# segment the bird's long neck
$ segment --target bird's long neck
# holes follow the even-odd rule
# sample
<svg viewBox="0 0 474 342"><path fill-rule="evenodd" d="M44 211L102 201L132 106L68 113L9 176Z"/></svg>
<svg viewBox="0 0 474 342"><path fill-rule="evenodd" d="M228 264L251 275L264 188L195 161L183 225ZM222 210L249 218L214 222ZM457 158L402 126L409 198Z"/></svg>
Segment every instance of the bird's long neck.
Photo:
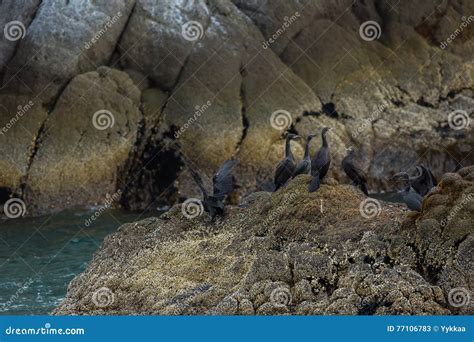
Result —
<svg viewBox="0 0 474 342"><path fill-rule="evenodd" d="M308 139L306 143L304 155L304 159L310 159L310 143L311 139Z"/></svg>
<svg viewBox="0 0 474 342"><path fill-rule="evenodd" d="M328 143L327 140L326 135L324 132L322 135L322 146L327 147L328 147Z"/></svg>
<svg viewBox="0 0 474 342"><path fill-rule="evenodd" d="M291 150L290 143L291 139L289 138L286 139L285 152L285 157L288 157L293 158L293 155Z"/></svg>

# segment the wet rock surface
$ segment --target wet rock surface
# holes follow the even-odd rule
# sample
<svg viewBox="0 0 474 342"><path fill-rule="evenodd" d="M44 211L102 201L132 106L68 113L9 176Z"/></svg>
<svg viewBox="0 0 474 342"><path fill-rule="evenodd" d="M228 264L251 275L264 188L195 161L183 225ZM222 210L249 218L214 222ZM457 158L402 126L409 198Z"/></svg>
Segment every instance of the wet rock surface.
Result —
<svg viewBox="0 0 474 342"><path fill-rule="evenodd" d="M189 219L184 217L180 206L176 206L162 216L124 225L115 233L107 237L85 272L79 275L70 283L66 298L54 314L192 314L269 315L287 314L310 315L328 314L349 315L420 314L474 314L472 292L474 288L472 226L474 210L474 166L444 176L438 186L425 197L421 213L407 212L403 205L381 202L368 202L366 197L354 187L344 184L325 184L315 193L307 193L309 176L299 176L286 187L273 194L257 193L245 208L230 207L226 216L211 224L204 215Z"/></svg>
<svg viewBox="0 0 474 342"><path fill-rule="evenodd" d="M11 0L0 3L0 22L2 26L13 20L20 20L25 27L24 38L11 41L2 36L0 40L0 126L13 126L0 135L0 188L5 197L16 196L26 201L27 214L32 215L103 202L107 192L121 190L123 194L120 204L126 208L141 210L198 194L183 165L185 161L210 176L224 160L234 157L240 160L236 173L242 196L258 188L260 182L270 177L282 150L281 130L269 124L273 112L284 111L288 128L301 134L318 133L325 125L335 128L329 137L334 164L338 166L348 144L357 146L361 162L368 171L369 188L375 191L390 188L386 176L409 168L421 161L430 165L437 176L473 163L473 125L457 130L448 125L448 113L462 109L466 118L473 115L473 30L467 26L450 44L440 47L474 12L474 2L465 0L454 3L434 0L421 3L405 1L326 2L217 0L190 2L132 0L99 3L35 1L24 1L21 6ZM124 145L119 157L109 158L94 164L100 175L116 169L105 182L102 176L88 178L86 167L77 167L78 161L84 161L84 148L74 149L79 140L66 136L70 128L66 116L84 128L84 137L100 134L91 123L94 112L108 110L114 113L116 122L129 122L133 143ZM127 102L128 92L116 94L116 87L89 88L70 97L71 84L104 66L117 73L126 73L138 89L138 102L134 100L133 109L113 104ZM380 37L371 41L363 40L358 29L369 19L380 25ZM91 155L113 155L117 146L112 142L106 151L101 138L88 141ZM80 187L89 195L73 190L65 202L54 198L64 190ZM34 107L17 116L18 108L33 100ZM329 170L335 179L343 180L339 166ZM57 164L61 164L61 182L49 182L58 173ZM50 154L52 140L63 147ZM48 164L36 157L51 155ZM302 147L296 142L295 151L301 157ZM76 103L85 100L90 103L83 108ZM101 97L118 99L111 102L102 102ZM104 132L116 137L114 129ZM314 138L313 151L320 145ZM194 31L186 29L192 21Z"/></svg>

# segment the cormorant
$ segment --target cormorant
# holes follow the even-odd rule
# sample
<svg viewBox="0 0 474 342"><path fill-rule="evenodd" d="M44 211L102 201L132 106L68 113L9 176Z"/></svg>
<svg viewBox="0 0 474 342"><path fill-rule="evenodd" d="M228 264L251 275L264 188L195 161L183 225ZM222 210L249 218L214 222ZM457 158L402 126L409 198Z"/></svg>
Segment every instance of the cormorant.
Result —
<svg viewBox="0 0 474 342"><path fill-rule="evenodd" d="M421 195L414 191L412 187L407 187L402 193L402 197L407 206L410 210L417 211L421 211L423 198Z"/></svg>
<svg viewBox="0 0 474 342"><path fill-rule="evenodd" d="M321 134L322 140L322 146L320 150L316 153L314 157L311 161L311 174L313 178L310 183L308 188L309 192L314 192L319 188L321 180L323 179L328 172L331 160L329 152L329 149L327 140L326 135L330 128L324 127Z"/></svg>
<svg viewBox="0 0 474 342"><path fill-rule="evenodd" d="M399 177L406 182L406 185L404 189L401 193L403 200L406 204L409 209L415 211L421 211L422 204L423 198L420 194L415 191L411 184L410 178L408 174L405 172L403 172L398 174L394 177Z"/></svg>
<svg viewBox="0 0 474 342"><path fill-rule="evenodd" d="M404 180L409 182L411 187L419 194L424 197L431 189L437 185L437 182L431 171L423 165L417 165L416 169L418 173L416 176L411 177L405 172L401 172L396 174L393 178L401 178Z"/></svg>
<svg viewBox="0 0 474 342"><path fill-rule="evenodd" d="M421 164L416 166L418 172L418 176L416 178L412 183L413 188L422 196L425 196L431 189L437 185L437 182L431 171L426 167Z"/></svg>
<svg viewBox="0 0 474 342"><path fill-rule="evenodd" d="M224 215L224 201L227 195L229 195L234 189L234 180L231 173L236 161L234 160L227 160L218 170L214 175L212 179L213 185L213 194L209 195L204 186L201 176L191 167L188 168L194 180L200 189L203 195L202 203L205 211L210 215L211 221L217 215Z"/></svg>
<svg viewBox="0 0 474 342"><path fill-rule="evenodd" d="M300 137L295 134L289 133L286 138L285 149L285 158L281 161L280 161L276 167L274 177L275 191L277 190L287 182L292 177L294 172L295 172L296 166L295 160L291 150L290 143L291 140Z"/></svg>
<svg viewBox="0 0 474 342"><path fill-rule="evenodd" d="M353 160L354 156L354 150L352 146L347 149L349 153L343 159L341 164L343 169L346 174L353 182L355 186L359 187L364 194L368 196L368 192L366 184L367 183L365 174L364 172L357 162Z"/></svg>
<svg viewBox="0 0 474 342"><path fill-rule="evenodd" d="M310 146L310 142L312 138L316 136L315 134L311 134L307 136L305 150L303 160L298 163L296 167L296 169L293 175L293 178L301 174L307 174L311 171L311 167Z"/></svg>

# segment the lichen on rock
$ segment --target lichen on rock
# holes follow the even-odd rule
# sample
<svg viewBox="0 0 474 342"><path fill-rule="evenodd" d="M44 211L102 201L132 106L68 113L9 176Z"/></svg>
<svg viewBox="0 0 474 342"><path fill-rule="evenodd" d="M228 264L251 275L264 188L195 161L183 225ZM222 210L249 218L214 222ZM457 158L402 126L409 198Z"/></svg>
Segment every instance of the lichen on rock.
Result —
<svg viewBox="0 0 474 342"><path fill-rule="evenodd" d="M176 206L161 216L121 226L117 232L107 237L85 272L70 283L66 300L55 310L55 314L145 314L174 315L189 314L246 315L287 314L308 315L331 314L345 315L428 314L473 314L473 302L466 297L466 303L453 302L453 291L472 297L474 274L473 239L472 234L474 178L472 166L443 177L438 187L430 192L425 199L421 213L407 213L403 205L381 202L375 216L369 217L360 211L366 197L353 186L327 182L315 193L307 193L308 176L299 176L282 189L269 195L258 194L244 207L231 207L223 218L211 223L204 215L190 220L182 215L180 206ZM94 292L106 286L115 299L105 307L99 307L91 300Z"/></svg>

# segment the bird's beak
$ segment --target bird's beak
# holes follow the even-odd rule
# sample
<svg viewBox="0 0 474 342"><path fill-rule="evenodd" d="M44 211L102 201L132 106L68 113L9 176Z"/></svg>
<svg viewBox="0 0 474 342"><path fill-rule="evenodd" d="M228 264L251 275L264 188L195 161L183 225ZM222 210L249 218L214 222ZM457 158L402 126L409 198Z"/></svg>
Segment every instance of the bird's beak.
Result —
<svg viewBox="0 0 474 342"><path fill-rule="evenodd" d="M346 148L346 151L348 151L352 150L352 146L350 146Z"/></svg>

